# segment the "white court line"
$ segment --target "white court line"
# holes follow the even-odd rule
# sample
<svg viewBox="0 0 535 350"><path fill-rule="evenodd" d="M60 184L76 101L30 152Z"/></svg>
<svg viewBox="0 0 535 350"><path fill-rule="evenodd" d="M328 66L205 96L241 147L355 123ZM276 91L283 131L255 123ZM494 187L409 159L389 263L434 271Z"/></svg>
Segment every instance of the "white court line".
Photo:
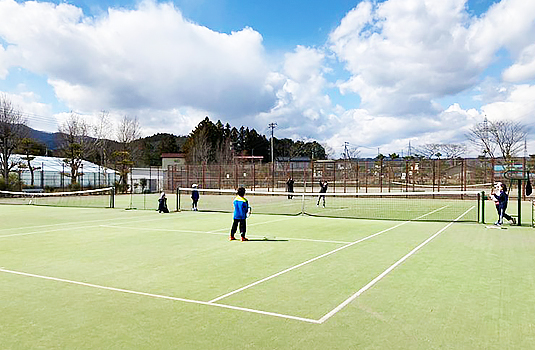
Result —
<svg viewBox="0 0 535 350"><path fill-rule="evenodd" d="M155 221L168 218L170 217L168 216L164 217L160 217L151 219L147 219L131 220L133 218L117 218L97 220L92 221L76 222L64 223L47 225L30 227L25 228L34 228L56 226L67 226L56 229L36 231L31 232L10 234L4 235L0 235L0 238L19 236L31 235L35 234L53 232L65 230L69 229L74 230L85 228L93 228L97 226L104 226L102 225L80 226L76 226L77 224L82 223L95 223L105 221L115 221L121 219L130 219L129 223L138 222ZM18 229L17 227L13 229Z"/></svg>
<svg viewBox="0 0 535 350"><path fill-rule="evenodd" d="M446 226L430 237L423 242L404 256L402 258L392 265L366 285L331 311L319 319L319 323L323 323L333 316L358 297L373 286L394 269L427 244L432 240L439 235L473 209L475 207L471 207L452 222L448 223Z"/></svg>
<svg viewBox="0 0 535 350"><path fill-rule="evenodd" d="M407 221L371 235L328 252L299 264L291 267L272 275L257 281L238 289L223 295L211 300L210 303L215 302L254 286L269 280L296 269L320 259L352 246L356 244L391 230L410 222L411 221Z"/></svg>
<svg viewBox="0 0 535 350"><path fill-rule="evenodd" d="M320 322L317 320L289 315L252 309L227 305L182 298L168 296L150 293L141 292L118 288L110 287L88 283L64 279L16 271L0 268L0 272L37 278L72 284L88 287L106 290L150 297L155 298L164 299L189 303L211 306L259 314L300 321L317 324Z"/></svg>
<svg viewBox="0 0 535 350"><path fill-rule="evenodd" d="M73 227L72 225L88 223L100 222L105 221L113 221L127 219L133 219L130 217L125 217L123 218L112 218L108 219L90 220L85 221L67 222L52 224L43 225L29 226L20 227L8 228L0 229L0 231L13 230L34 229L39 228L50 227L67 225L71 225L71 227ZM149 215L146 216L149 217Z"/></svg>
<svg viewBox="0 0 535 350"><path fill-rule="evenodd" d="M299 216L288 216L283 218L272 220L261 222L253 223L249 223L248 222L247 227L261 225L265 224L270 223L288 220L298 217ZM221 231L229 231L230 229L229 227L225 227L227 228L218 229L210 231L208 232L211 233L215 233Z"/></svg>
<svg viewBox="0 0 535 350"><path fill-rule="evenodd" d="M36 231L32 232L20 233L4 235L0 235L0 238L4 238L17 236L21 236L37 234L52 232L62 231L67 230L75 231L81 229L89 228L93 228L96 226L92 225L90 226L80 226L76 227L72 226L59 228L55 229L45 230Z"/></svg>
<svg viewBox="0 0 535 350"><path fill-rule="evenodd" d="M299 264L291 267L272 275L257 281L245 286L213 299L209 302L215 302L242 291L274 278L320 259L357 244L394 229L411 222L411 220L409 220L396 225L384 230L363 238L345 245ZM448 206L444 206L444 207L437 209L418 217L412 220L417 220L421 218L443 209Z"/></svg>
<svg viewBox="0 0 535 350"><path fill-rule="evenodd" d="M132 230L144 230L149 231L170 232L191 233L202 234L223 235L227 236L229 233L223 233L211 231L197 231L193 230L171 229L150 228L136 227L132 227L113 225L99 225L100 227L113 228ZM278 239L282 239L300 241L305 241L325 243L348 244L352 242L339 241L331 240L321 240L301 238L281 237L275 237ZM247 237L254 238L265 238L265 236L251 235Z"/></svg>
<svg viewBox="0 0 535 350"><path fill-rule="evenodd" d="M142 227L130 227L126 226L110 225L99 225L100 227L113 228L121 229L134 230L158 231L161 232L171 232L192 233L196 233L198 234L209 233L211 232L201 231L192 230L172 229L148 228Z"/></svg>

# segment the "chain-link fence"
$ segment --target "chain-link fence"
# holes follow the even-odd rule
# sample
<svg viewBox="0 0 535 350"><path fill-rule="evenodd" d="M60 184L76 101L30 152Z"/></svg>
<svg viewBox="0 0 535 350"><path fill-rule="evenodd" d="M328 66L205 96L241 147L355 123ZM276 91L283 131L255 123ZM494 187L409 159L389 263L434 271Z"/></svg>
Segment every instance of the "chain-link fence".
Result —
<svg viewBox="0 0 535 350"><path fill-rule="evenodd" d="M190 187L196 183L200 188L223 189L234 189L240 186L255 190L282 191L286 190L286 182L291 177L294 181L294 191L299 192L315 192L319 190L319 181L329 181L329 192L399 192L463 190L488 190L492 183L500 180L509 187L511 196L517 196L517 183L504 178L505 170L512 169L534 170L533 158L515 158L508 162L498 159L493 160L485 158L467 159L435 159L357 160L328 160L305 162L275 162L275 166L270 163L243 163L208 165L175 165L163 170L163 190L172 191L179 187Z"/></svg>

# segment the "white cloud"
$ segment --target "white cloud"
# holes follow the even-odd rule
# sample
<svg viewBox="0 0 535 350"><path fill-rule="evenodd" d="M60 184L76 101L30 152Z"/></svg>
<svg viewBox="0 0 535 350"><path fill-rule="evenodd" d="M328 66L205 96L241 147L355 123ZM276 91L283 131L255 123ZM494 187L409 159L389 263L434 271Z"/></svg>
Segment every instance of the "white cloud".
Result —
<svg viewBox="0 0 535 350"><path fill-rule="evenodd" d="M104 109L153 108L157 110L187 106L221 115L246 115L268 110L275 104L275 96L264 86L268 72L260 34L249 28L230 34L218 33L183 19L181 12L171 4L159 4L149 1L141 3L136 10L110 9L107 16L92 19L83 17L81 10L71 5L27 2L20 4L10 0L1 0L0 5L1 20L0 35L12 44L7 50L19 55L17 65L37 73L46 74L57 95L69 108L89 112Z"/></svg>
<svg viewBox="0 0 535 350"><path fill-rule="evenodd" d="M479 17L469 17L466 0L414 0L362 1L343 18L339 26L333 30L325 47L298 47L279 58L265 52L261 34L249 27L227 35L191 22L171 3L141 2L134 10L110 9L96 17L86 17L79 8L66 4L0 0L0 79L5 79L15 67L45 77L59 100L70 109L91 117L106 108L116 119L125 114L138 117L146 135L156 132L187 134L207 115L239 127L244 125L266 133L268 123L277 122L276 136L327 141L339 154L345 141L362 146L362 155L375 156L378 146L383 154L400 153L411 141L412 145L441 142L461 142L470 126L482 120L483 112L497 118L513 117L528 123L535 99L533 81L535 74L535 1L502 0ZM333 103L328 89L332 87L329 65L333 57L343 64L350 77L336 84L341 93L347 95L357 94L361 104L352 110ZM17 95L25 109L50 116L51 107L40 102L40 97L21 88ZM469 91L481 91L473 103L479 110L453 103L446 110L436 102ZM506 68L493 66L498 54L511 60Z"/></svg>
<svg viewBox="0 0 535 350"><path fill-rule="evenodd" d="M465 0L440 1L422 0L391 0L379 3L362 2L342 20L341 25L330 34L330 46L353 76L339 86L342 93L358 93L362 99L362 106L373 113L402 114L412 115L422 113L435 114L439 112L433 105L433 99L458 93L477 84L480 74L492 63L495 53L504 46L515 52L521 52L525 46L535 42L534 31L535 3L515 0L505 0L493 7L481 18L469 18L465 8ZM525 58L530 52L524 52Z"/></svg>
<svg viewBox="0 0 535 350"><path fill-rule="evenodd" d="M494 102L484 105L481 109L489 120L512 120L520 122L533 128L535 125L534 121L535 117L535 85L526 85L517 85L509 88L507 97L501 101Z"/></svg>
<svg viewBox="0 0 535 350"><path fill-rule="evenodd" d="M329 112L332 108L331 101L324 91L327 85L324 75L324 65L325 55L321 50L299 46L294 51L285 55L282 73L271 75L271 83L276 89L277 105L268 112L260 114L256 119L264 124L274 121L279 124L279 130L288 136L298 134L305 138L313 136L317 137L325 134L323 129L328 118Z"/></svg>
<svg viewBox="0 0 535 350"><path fill-rule="evenodd" d="M522 82L531 80L535 79L535 44L533 44L528 46L523 50L519 56L518 60L514 64L504 71L503 76L503 80L510 82Z"/></svg>

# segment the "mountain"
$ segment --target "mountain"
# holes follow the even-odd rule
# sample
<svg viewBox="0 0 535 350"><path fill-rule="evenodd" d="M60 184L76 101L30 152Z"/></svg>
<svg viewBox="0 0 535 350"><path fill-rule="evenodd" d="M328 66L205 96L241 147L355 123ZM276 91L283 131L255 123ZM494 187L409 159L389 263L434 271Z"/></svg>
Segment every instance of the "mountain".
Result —
<svg viewBox="0 0 535 350"><path fill-rule="evenodd" d="M177 136L165 133L159 133L154 135L138 139L135 143L140 151L139 157L136 160L136 166L157 166L161 165L161 153L180 153L187 138L186 136ZM27 127L27 134L31 138L46 146L46 154L51 156L59 150L60 144L60 132L52 133L41 131ZM109 141L110 153L118 149L118 145L116 141ZM97 159L87 159L93 161ZM44 151L42 155L46 155Z"/></svg>
<svg viewBox="0 0 535 350"><path fill-rule="evenodd" d="M58 147L59 132L54 133L50 133L37 130L28 127L28 131L30 138L34 139L42 143L46 146L48 150L56 150Z"/></svg>

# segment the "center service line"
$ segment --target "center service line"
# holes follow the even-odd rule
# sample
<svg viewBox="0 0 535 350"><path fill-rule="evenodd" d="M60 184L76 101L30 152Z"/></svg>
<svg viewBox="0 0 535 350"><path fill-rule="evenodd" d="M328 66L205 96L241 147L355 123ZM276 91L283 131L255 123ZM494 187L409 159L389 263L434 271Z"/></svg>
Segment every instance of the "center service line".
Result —
<svg viewBox="0 0 535 350"><path fill-rule="evenodd" d="M213 303L232 295L279 276L308 264L325 257L364 241L394 229L411 222L412 220L409 220L396 225L389 228L348 244L328 252L299 264L257 281L238 289L218 297L208 302ZM444 206L425 214L418 217L413 220L417 220L421 218L443 209L448 206Z"/></svg>
<svg viewBox="0 0 535 350"><path fill-rule="evenodd" d="M366 285L331 311L319 319L319 323L323 323L333 316L358 297L373 286L394 269L402 263L428 243L447 229L474 208L472 207L466 211L453 221L448 224L443 228L423 242L395 263L392 265Z"/></svg>

